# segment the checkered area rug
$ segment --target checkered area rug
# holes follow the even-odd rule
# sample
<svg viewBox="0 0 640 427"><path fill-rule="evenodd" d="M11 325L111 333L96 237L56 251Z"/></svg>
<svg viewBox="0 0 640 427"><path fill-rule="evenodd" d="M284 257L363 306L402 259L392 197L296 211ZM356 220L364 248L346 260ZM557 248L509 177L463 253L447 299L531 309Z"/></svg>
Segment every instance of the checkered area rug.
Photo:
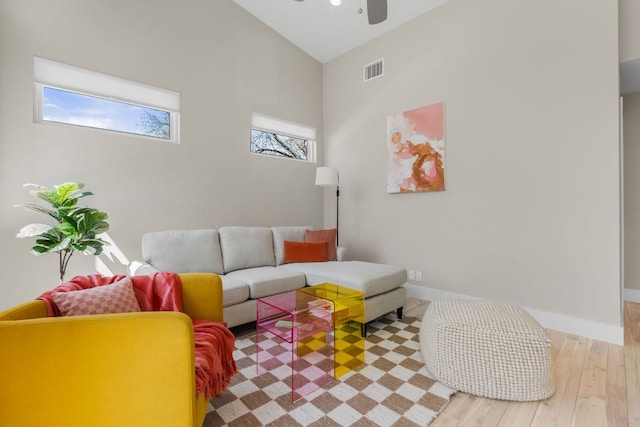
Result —
<svg viewBox="0 0 640 427"><path fill-rule="evenodd" d="M257 374L255 355L255 333L243 333L236 337L236 348L234 355L238 369L227 390L212 399L203 427L226 426L390 426L426 426L442 411L455 391L431 378L430 374L425 368L419 348L419 336L420 320L408 317L398 320L391 314L369 324L368 335L365 340L365 361L363 365L292 403L290 383L287 375L279 375L276 371Z"/></svg>

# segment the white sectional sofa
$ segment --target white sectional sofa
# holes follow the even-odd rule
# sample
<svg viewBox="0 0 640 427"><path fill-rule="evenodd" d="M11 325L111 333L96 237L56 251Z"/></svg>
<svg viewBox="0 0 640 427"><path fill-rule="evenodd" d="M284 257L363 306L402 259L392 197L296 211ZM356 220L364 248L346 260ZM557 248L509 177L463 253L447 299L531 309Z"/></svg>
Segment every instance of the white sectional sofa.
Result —
<svg viewBox="0 0 640 427"><path fill-rule="evenodd" d="M225 226L219 229L177 230L153 232L142 235L142 252L144 263L132 263L131 275L142 275L160 271L169 271L178 273L199 272L212 272L220 275L223 283L224 317L230 328L256 320L256 299L302 288L308 286L326 282L337 284L364 292L365 301L365 324L387 313L395 310L400 318L406 298L406 289L402 286L406 281L406 269L394 266L360 261L344 261L345 248L337 248L337 261L293 263L284 264L284 241L303 242L305 237L305 231L313 228L304 226L264 227Z"/></svg>

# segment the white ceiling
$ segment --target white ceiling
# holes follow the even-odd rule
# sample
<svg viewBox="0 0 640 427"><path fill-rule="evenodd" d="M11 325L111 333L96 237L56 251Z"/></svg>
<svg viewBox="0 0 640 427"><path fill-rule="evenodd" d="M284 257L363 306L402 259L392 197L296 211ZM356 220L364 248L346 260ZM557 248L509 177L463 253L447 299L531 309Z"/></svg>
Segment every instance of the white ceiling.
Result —
<svg viewBox="0 0 640 427"><path fill-rule="evenodd" d="M323 64L421 15L446 2L448 0L388 0L388 17L386 21L375 25L368 25L366 0L343 0L341 6L332 6L329 0L234 0L237 4Z"/></svg>
<svg viewBox="0 0 640 427"><path fill-rule="evenodd" d="M320 62L325 63L425 13L445 3L448 0L388 0L388 19L380 24L368 25L366 0L343 0L341 6L332 6L329 0L235 0L233 1ZM640 59L620 64L621 95L640 92Z"/></svg>

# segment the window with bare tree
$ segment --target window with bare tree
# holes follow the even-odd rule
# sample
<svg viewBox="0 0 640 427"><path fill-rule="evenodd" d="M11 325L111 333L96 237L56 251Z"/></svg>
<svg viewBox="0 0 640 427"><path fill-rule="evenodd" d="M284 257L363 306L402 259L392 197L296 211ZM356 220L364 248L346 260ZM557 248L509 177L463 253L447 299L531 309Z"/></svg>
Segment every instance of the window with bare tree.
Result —
<svg viewBox="0 0 640 427"><path fill-rule="evenodd" d="M257 129L252 129L251 136L251 152L259 154L263 154L302 160L308 161L308 141L303 139Z"/></svg>
<svg viewBox="0 0 640 427"><path fill-rule="evenodd" d="M252 113L252 122L250 150L252 153L313 162L315 161L315 136L316 132L314 128L266 116L260 114Z"/></svg>

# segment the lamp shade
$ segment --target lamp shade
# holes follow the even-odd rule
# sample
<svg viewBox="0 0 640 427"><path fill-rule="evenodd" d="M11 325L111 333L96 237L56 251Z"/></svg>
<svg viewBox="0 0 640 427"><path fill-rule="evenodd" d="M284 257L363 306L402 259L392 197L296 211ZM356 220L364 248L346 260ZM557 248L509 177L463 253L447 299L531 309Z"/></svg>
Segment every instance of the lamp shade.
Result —
<svg viewBox="0 0 640 427"><path fill-rule="evenodd" d="M338 172L336 168L332 167L318 167L316 172L316 176L315 185L320 186L339 186L339 181Z"/></svg>

